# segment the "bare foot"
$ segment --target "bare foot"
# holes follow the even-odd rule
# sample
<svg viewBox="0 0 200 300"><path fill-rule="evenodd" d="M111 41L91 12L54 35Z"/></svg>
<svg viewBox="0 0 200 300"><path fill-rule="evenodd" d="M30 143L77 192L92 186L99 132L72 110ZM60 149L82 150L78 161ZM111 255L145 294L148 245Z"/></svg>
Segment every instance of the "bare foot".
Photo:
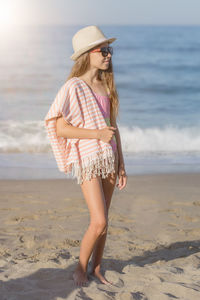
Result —
<svg viewBox="0 0 200 300"><path fill-rule="evenodd" d="M73 278L76 285L79 286L86 286L88 283L89 282L87 276L87 272L83 271L79 264L78 264L73 274Z"/></svg>
<svg viewBox="0 0 200 300"><path fill-rule="evenodd" d="M103 276L99 270L97 271L92 271L90 274L96 277L103 283L107 285L113 284L113 283L109 281Z"/></svg>

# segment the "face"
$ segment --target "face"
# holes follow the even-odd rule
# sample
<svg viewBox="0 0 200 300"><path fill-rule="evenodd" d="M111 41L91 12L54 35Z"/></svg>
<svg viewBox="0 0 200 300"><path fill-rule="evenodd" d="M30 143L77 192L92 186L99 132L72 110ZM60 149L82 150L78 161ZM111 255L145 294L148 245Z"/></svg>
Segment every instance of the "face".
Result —
<svg viewBox="0 0 200 300"><path fill-rule="evenodd" d="M112 56L109 52L108 55L105 57L104 58L101 52L89 52L90 60L90 65L99 69L105 70L109 67L109 63L111 59ZM110 43L106 42L99 45L92 49L92 50L97 49L103 47L108 47Z"/></svg>

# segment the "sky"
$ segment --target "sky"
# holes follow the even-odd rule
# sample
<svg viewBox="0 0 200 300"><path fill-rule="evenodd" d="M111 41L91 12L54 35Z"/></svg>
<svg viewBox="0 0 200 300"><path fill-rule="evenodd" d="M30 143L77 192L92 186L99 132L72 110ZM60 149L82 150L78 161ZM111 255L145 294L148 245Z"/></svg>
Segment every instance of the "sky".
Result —
<svg viewBox="0 0 200 300"><path fill-rule="evenodd" d="M86 25L90 24L107 25L189 25L200 25L200 0L114 0L33 0L0 0L0 29L4 26L21 25L38 25L42 24L49 25L57 24L61 25Z"/></svg>

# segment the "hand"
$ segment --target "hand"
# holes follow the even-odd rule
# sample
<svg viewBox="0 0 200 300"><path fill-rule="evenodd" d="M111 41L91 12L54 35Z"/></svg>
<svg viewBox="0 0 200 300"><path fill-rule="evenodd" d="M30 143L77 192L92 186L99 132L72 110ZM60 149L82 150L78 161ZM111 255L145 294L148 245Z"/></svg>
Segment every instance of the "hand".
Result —
<svg viewBox="0 0 200 300"><path fill-rule="evenodd" d="M124 166L124 164L119 164L118 173L118 178L119 176L118 182L119 183L115 186L119 188L119 190L121 190L126 186L127 182L127 177L126 172Z"/></svg>
<svg viewBox="0 0 200 300"><path fill-rule="evenodd" d="M107 127L98 130L98 138L104 142L109 143L111 140L115 131L117 128L111 126L107 126Z"/></svg>

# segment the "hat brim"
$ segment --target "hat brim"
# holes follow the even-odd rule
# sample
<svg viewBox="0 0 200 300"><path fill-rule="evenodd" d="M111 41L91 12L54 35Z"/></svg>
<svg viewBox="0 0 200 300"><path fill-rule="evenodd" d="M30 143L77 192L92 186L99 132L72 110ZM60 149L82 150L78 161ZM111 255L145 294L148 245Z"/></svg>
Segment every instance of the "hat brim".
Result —
<svg viewBox="0 0 200 300"><path fill-rule="evenodd" d="M114 38L109 38L102 41L100 43L98 42L91 45L86 46L88 47L83 48L78 51L77 51L70 56L71 59L75 61L79 56L85 52L86 52L91 49L97 46L98 45L106 42L111 43L115 41L117 39L113 37Z"/></svg>

